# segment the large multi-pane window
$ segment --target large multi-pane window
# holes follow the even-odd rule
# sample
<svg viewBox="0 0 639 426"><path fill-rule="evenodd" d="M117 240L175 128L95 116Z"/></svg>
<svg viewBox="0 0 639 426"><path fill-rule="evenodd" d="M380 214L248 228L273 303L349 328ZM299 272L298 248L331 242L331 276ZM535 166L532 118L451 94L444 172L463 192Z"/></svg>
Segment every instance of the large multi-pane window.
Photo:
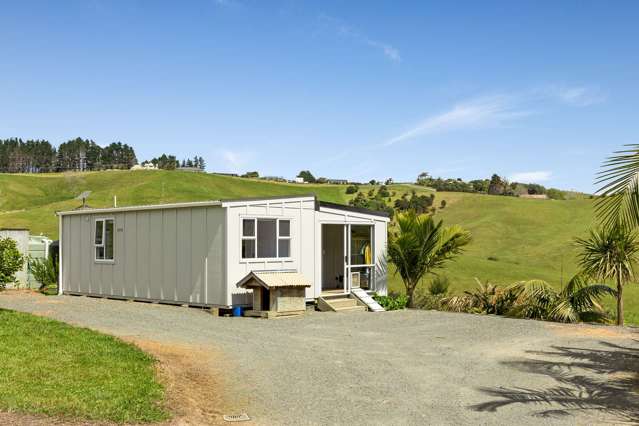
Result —
<svg viewBox="0 0 639 426"><path fill-rule="evenodd" d="M114 219L97 219L95 222L95 236L94 240L95 252L95 260L114 260Z"/></svg>
<svg viewBox="0 0 639 426"><path fill-rule="evenodd" d="M247 259L287 258L291 256L291 220L283 219L249 218L251 219L242 219L242 233L241 242L242 258Z"/></svg>

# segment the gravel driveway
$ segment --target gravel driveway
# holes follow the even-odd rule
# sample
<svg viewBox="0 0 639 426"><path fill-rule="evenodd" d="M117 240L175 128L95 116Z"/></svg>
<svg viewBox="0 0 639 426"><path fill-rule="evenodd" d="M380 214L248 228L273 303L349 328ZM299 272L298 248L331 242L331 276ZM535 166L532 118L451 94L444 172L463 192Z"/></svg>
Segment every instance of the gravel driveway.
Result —
<svg viewBox="0 0 639 426"><path fill-rule="evenodd" d="M68 296L47 297L22 293L0 293L0 307L32 312L123 337L196 348L222 354L222 358L202 358L202 368L209 368L224 376L223 392L231 394L236 413L246 412L259 424L507 424L633 422L639 420L639 396L635 393L639 368L639 343L634 330L599 326L568 326L542 322L426 311L407 311L378 313L311 313L302 318L271 320L214 317L204 311L179 307Z"/></svg>

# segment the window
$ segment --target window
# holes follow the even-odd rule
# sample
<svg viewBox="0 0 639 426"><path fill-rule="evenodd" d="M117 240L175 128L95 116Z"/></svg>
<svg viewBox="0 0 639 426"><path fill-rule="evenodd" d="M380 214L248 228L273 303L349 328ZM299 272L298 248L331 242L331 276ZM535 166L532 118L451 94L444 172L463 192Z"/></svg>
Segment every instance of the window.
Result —
<svg viewBox="0 0 639 426"><path fill-rule="evenodd" d="M95 260L114 260L114 219L99 219L95 221L95 236L94 240L95 252Z"/></svg>
<svg viewBox="0 0 639 426"><path fill-rule="evenodd" d="M243 259L260 258L288 258L291 254L290 246L291 242L291 224L290 220L278 219L251 219L242 219L242 233L241 250Z"/></svg>

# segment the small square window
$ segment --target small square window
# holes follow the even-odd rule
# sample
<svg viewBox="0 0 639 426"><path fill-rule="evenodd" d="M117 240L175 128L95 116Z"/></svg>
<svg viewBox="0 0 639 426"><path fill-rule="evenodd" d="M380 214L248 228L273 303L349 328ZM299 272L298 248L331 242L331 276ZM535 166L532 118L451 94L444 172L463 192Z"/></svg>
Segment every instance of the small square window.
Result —
<svg viewBox="0 0 639 426"><path fill-rule="evenodd" d="M290 237L290 221L288 220L280 220L279 223L279 236L282 237Z"/></svg>
<svg viewBox="0 0 639 426"><path fill-rule="evenodd" d="M256 253L255 246L255 240L251 239L247 239L249 240L242 240L242 258L255 258Z"/></svg>
<svg viewBox="0 0 639 426"><path fill-rule="evenodd" d="M291 257L290 256L290 240L286 239L282 239L278 241L278 257L283 258Z"/></svg>
<svg viewBox="0 0 639 426"><path fill-rule="evenodd" d="M243 236L246 237L251 237L255 236L255 220L253 219L243 219Z"/></svg>

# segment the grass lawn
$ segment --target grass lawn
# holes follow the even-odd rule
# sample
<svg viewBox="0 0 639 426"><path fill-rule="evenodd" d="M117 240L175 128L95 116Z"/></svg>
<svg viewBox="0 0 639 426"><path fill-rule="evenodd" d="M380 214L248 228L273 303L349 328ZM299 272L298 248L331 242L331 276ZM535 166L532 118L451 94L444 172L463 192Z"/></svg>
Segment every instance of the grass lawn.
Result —
<svg viewBox="0 0 639 426"><path fill-rule="evenodd" d="M60 322L14 311L0 310L0 410L50 415L77 419L119 422L148 422L165 420L170 416L162 406L164 389L155 379L154 360L136 347L109 336L86 329L73 327Z"/></svg>

